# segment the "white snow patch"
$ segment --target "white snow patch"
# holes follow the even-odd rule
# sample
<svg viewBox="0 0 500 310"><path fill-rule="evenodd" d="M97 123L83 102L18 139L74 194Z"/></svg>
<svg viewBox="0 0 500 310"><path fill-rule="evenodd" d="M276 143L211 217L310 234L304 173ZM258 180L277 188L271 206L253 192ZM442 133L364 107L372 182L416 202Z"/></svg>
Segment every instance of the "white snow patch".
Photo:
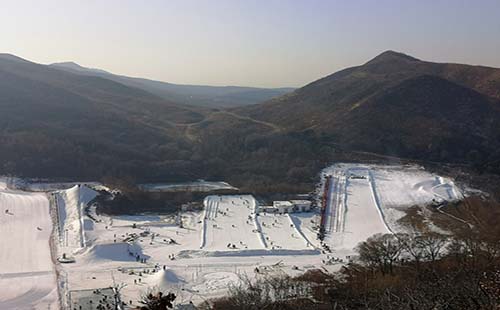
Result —
<svg viewBox="0 0 500 310"><path fill-rule="evenodd" d="M230 183L219 181L207 181L202 180L198 181L179 183L158 183L140 184L139 187L143 190L153 192L159 192L182 191L195 191L204 192L218 190L238 190L234 187L229 184Z"/></svg>
<svg viewBox="0 0 500 310"><path fill-rule="evenodd" d="M82 258L83 262L90 264L97 264L103 261L128 262L137 262L136 257L138 256L141 258L149 258L149 256L144 254L141 246L135 243L131 244L123 242L117 243L106 243L98 244L94 245L86 250Z"/></svg>
<svg viewBox="0 0 500 310"><path fill-rule="evenodd" d="M239 282L239 278L237 274L229 272L213 272L215 273L210 273L203 276L203 284L193 286L193 290L200 291L216 291L227 290L230 285L233 285Z"/></svg>
<svg viewBox="0 0 500 310"><path fill-rule="evenodd" d="M152 284L162 289L167 289L170 285L184 283L185 281L177 276L177 275L172 269L168 268L164 269L160 269L156 272L148 279L148 283Z"/></svg>

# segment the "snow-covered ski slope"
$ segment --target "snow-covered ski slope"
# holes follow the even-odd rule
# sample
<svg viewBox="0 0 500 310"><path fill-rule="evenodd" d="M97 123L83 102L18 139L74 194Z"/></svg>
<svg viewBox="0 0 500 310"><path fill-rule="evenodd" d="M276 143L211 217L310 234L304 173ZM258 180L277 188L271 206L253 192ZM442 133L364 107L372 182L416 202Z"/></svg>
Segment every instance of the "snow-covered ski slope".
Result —
<svg viewBox="0 0 500 310"><path fill-rule="evenodd" d="M86 242L84 226L86 221L92 224L91 219L85 219L82 215L87 204L96 197L97 192L84 185L75 185L68 189L54 192L54 197L57 208L58 226L58 231L60 244L60 248L65 252L67 251L72 252L84 247Z"/></svg>
<svg viewBox="0 0 500 310"><path fill-rule="evenodd" d="M262 228L262 233L269 248L273 250L282 249L303 250L308 248L312 249L314 248L303 234L296 226L289 214L280 215L278 214L261 214L257 216ZM301 226L298 223L297 226Z"/></svg>
<svg viewBox="0 0 500 310"><path fill-rule="evenodd" d="M440 201L444 200L451 201L462 199L463 196L460 190L451 179L432 174L417 166L410 166L403 169L399 166L390 166L385 168L379 167L370 170L375 182L376 189L380 194L381 204L386 207L402 207L429 203L434 199Z"/></svg>
<svg viewBox="0 0 500 310"><path fill-rule="evenodd" d="M27 193L7 190L0 182L0 234L1 238L0 261L0 309L59 309L55 269L51 257L49 242L52 230L52 223L49 211L49 202L45 194L37 193Z"/></svg>
<svg viewBox="0 0 500 310"><path fill-rule="evenodd" d="M266 247L263 241L255 223L255 211L256 203L254 198L250 195L238 196L229 196L208 196L204 201L205 206L201 239L200 248L209 251L217 251L251 249L263 249Z"/></svg>
<svg viewBox="0 0 500 310"><path fill-rule="evenodd" d="M94 223L92 230L85 230L86 239L93 241L87 243L85 249L74 253L75 263L60 265L67 276L67 284L70 290L91 289L108 286L114 281L128 285L121 292L125 301L137 301L142 293L150 286L157 286L175 293L180 301L199 303L206 299L223 296L226 292L230 283L237 282L239 274L245 274L251 277L256 276L255 267L264 270L268 267L274 272L294 274L317 268L323 258L320 252L312 247L308 247L297 231L312 235L311 220L315 215L311 213L302 213L303 217L292 219L299 227L291 227L291 221L284 215L277 217L280 226L267 231L269 238L284 247L275 250L263 246L260 235L256 230L254 209L255 199L250 195L210 196L205 200L208 208L202 212L182 212L182 229L176 225L177 219L164 216L146 215L110 217L101 214L100 221ZM202 237L206 234L206 247L200 248ZM138 262L130 252L147 260ZM286 240L293 232L294 236L289 245ZM271 223L271 216L267 215L263 221ZM156 263L159 267L159 272L152 272ZM227 248L228 243L235 244L235 248ZM203 220L209 223L205 232ZM301 269L292 269L296 265Z"/></svg>
<svg viewBox="0 0 500 310"><path fill-rule="evenodd" d="M360 242L365 240L372 235L378 233L386 233L390 232L380 214L379 208L372 192L371 184L368 178L368 171L358 172L359 175L365 177L364 179L350 179L348 174L344 170L336 171L331 178L328 199L328 209L326 224L326 236L325 241L336 249L352 250Z"/></svg>
<svg viewBox="0 0 500 310"><path fill-rule="evenodd" d="M346 261L358 243L377 233L399 232L406 228L398 226L398 219L405 215L404 210L414 205L423 205L434 201L462 199L462 194L453 181L428 172L418 166L351 164L338 164L323 170L320 188L324 190L325 180L330 180L327 190L326 218L322 219L319 210L302 213L280 214L256 213L257 202L252 195L213 195L205 198L203 212L184 212L169 216L153 214L111 217L104 215L85 215L85 207L97 193L83 185L52 191L54 220L57 220L55 242L57 257L65 253L76 261L71 264L57 264L62 297L69 290L92 289L108 287L114 283L126 284L121 293L125 301L137 301L148 286L157 286L175 293L182 302L198 302L226 294L228 285L238 281L239 274L245 274L251 277L274 273L279 274L299 275L306 271L319 268L334 271L342 265L334 258ZM35 305L44 309L57 304L56 283L49 252L50 219L47 200L43 193L26 193L5 189L12 182L0 179L0 212L4 212L6 205L16 205L12 209L17 218L1 213L0 220L20 221L14 225L1 222L2 244L7 250L0 253L0 288L6 292L0 296L0 309L21 309ZM318 240L319 228L323 223L326 230L325 243L330 246L331 252ZM31 234L34 229L38 235L35 239ZM25 261L27 255L33 256Z"/></svg>
<svg viewBox="0 0 500 310"><path fill-rule="evenodd" d="M325 240L333 249L350 251L360 242L377 233L391 233L401 229L397 223L398 219L406 214L402 210L415 205L421 205L444 200L450 201L457 200L463 197L461 192L451 179L441 177L428 172L418 166L382 165L344 164L337 164L324 170L323 175L322 189L324 189L326 179L330 179L327 191L327 202L325 216Z"/></svg>

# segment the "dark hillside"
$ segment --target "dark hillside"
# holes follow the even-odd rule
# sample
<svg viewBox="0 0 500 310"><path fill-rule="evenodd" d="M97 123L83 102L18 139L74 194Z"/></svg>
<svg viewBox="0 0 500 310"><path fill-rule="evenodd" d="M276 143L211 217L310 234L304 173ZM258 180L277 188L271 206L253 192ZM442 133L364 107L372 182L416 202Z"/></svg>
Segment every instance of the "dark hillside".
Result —
<svg viewBox="0 0 500 310"><path fill-rule="evenodd" d="M286 132L312 130L316 135L345 150L367 151L388 155L425 160L467 163L493 171L500 172L500 168L494 168L500 159L500 103L498 99L500 90L500 69L456 64L444 64L425 62L404 54L387 51L363 65L343 70L309 84L291 94L271 100L261 105L237 108L233 112L260 121L272 123Z"/></svg>
<svg viewBox="0 0 500 310"><path fill-rule="evenodd" d="M400 53L389 51L360 66L345 69L311 83L293 92L260 104L234 109L205 109L170 102L146 91L98 76L79 74L66 70L35 64L10 55L0 55L0 173L34 177L99 178L106 176L127 176L144 181L171 181L203 178L228 181L246 191L267 192L304 192L312 189L319 170L333 161L380 160L382 154L410 160L467 165L480 172L500 173L500 69L454 64L429 63Z"/></svg>
<svg viewBox="0 0 500 310"><path fill-rule="evenodd" d="M96 178L109 174L122 175L132 175L139 178L159 176L182 177L190 176L185 161L192 148L176 125L202 120L204 112L171 103L138 89L134 89L112 81L97 77L90 77L71 74L9 56L3 55L0 59L0 141L1 145L0 160L0 173L37 177L63 177Z"/></svg>

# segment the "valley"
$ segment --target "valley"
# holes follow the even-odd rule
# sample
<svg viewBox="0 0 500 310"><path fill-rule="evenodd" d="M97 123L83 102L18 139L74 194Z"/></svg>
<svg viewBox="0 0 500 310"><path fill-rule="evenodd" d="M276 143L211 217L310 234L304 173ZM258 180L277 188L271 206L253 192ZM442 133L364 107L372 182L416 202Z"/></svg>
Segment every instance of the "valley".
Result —
<svg viewBox="0 0 500 310"><path fill-rule="evenodd" d="M359 66L348 68L296 89L258 89L178 85L120 76L67 64L41 65L10 55L0 54L0 176L0 230L3 248L0 258L0 309L94 309L96 304L110 306L119 302L123 309L137 309L142 296L151 288L176 294L176 306L211 306L252 281L333 277L327 281L307 282L302 292L311 301L312 290L337 281L336 276L354 266L366 268L362 248L378 240L400 243L400 250L407 249L410 238L452 238L471 235L466 229L490 227L474 213L476 208L496 219L489 207L500 193L496 180L499 170L500 105L496 87L499 69L455 64L432 63L389 50ZM264 95L264 102L252 104Z"/></svg>

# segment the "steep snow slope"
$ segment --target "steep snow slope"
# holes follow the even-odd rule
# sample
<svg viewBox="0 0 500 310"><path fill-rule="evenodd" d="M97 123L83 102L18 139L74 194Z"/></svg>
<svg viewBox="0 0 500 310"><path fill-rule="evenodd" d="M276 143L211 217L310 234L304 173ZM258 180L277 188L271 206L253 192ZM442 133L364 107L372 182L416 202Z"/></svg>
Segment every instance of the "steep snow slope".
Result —
<svg viewBox="0 0 500 310"><path fill-rule="evenodd" d="M463 198L461 191L452 180L429 172L418 166L389 165L345 164L337 164L325 169L323 173L322 191L324 190L325 180L329 179L325 217L326 242L335 250L351 251L360 242L377 233L391 233L406 229L398 224L398 220L405 215L405 210L414 205L424 205L439 201L455 201Z"/></svg>
<svg viewBox="0 0 500 310"><path fill-rule="evenodd" d="M62 249L72 251L85 247L85 242L84 217L82 216L86 204L96 197L97 193L93 190L83 185L76 185L68 189L55 192L54 195L56 201L58 213L59 233L59 237Z"/></svg>
<svg viewBox="0 0 500 310"><path fill-rule="evenodd" d="M0 189L0 232L1 240L0 263L0 309L59 309L58 300L56 278L51 257L49 241L52 230L52 224L49 212L49 201L44 194L37 194L17 192Z"/></svg>

